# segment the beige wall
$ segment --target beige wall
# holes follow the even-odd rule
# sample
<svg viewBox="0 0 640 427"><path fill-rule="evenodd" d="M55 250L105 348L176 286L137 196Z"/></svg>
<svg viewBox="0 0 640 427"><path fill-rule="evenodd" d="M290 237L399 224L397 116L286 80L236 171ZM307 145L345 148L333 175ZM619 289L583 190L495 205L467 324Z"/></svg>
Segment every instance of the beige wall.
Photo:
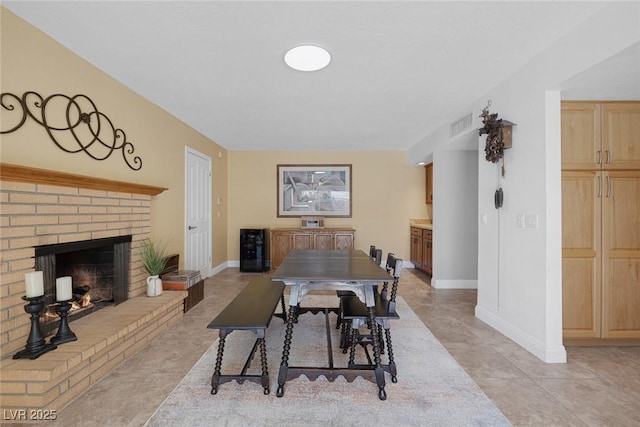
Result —
<svg viewBox="0 0 640 427"><path fill-rule="evenodd" d="M300 218L276 218L276 164L352 164L353 217L326 219L325 227L346 226L356 229L356 248L367 249L373 243L385 252L391 251L405 259L409 259L409 219L426 217L424 167L406 165L406 151L381 151L377 152L229 152L229 205L228 252L230 260L239 260L239 229L255 227L297 227L300 223Z"/></svg>
<svg viewBox="0 0 640 427"><path fill-rule="evenodd" d="M185 145L213 158L213 198L227 199L227 159L226 150L93 66L4 8L0 8L1 20L1 92L9 92L20 96L27 91L34 91L45 97L54 94L74 95L83 94L91 98L99 110L108 117L116 128L122 129L135 147L135 153L143 159L143 168L138 171L131 170L124 162L120 152L115 152L105 161L97 161L82 152L74 154L64 152L53 143L44 129L29 118L23 127L13 133L2 135L1 158L3 162L169 188L165 192L152 198L152 236L161 238L167 242L171 251L183 254L184 242L184 171ZM227 261L227 214L223 205L220 218L214 215L213 228L213 266ZM7 127L6 112L3 112L3 128ZM223 153L222 158L217 157L219 152Z"/></svg>
<svg viewBox="0 0 640 427"><path fill-rule="evenodd" d="M26 91L35 91L46 97L56 93L68 95L83 94L89 96L117 128L122 128L144 162L141 171L130 170L117 152L105 161L96 161L83 153L69 154L56 147L43 128L29 120L15 133L2 135L2 162L17 164L170 188L152 199L152 235L167 240L171 250L182 254L184 246L184 161L186 145L211 157L213 164L213 201L221 197L222 206L213 206L213 267L239 258L239 229L245 227L271 227L298 226L299 219L276 217L276 165L280 163L348 163L353 165L353 218L327 219L326 226L349 226L356 229L356 246L363 249L374 243L386 252L390 250L405 258L409 255L409 219L430 217L424 201L424 168L406 164L406 151L374 152L229 152L82 59L7 10L1 8L2 91L20 95Z"/></svg>

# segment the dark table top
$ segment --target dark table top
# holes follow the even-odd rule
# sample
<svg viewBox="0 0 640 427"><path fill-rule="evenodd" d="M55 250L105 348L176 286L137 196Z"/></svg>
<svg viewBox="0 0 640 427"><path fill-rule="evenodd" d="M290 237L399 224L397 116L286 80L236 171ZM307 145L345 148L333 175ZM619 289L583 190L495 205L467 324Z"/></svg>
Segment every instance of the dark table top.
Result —
<svg viewBox="0 0 640 427"><path fill-rule="evenodd" d="M365 252L358 250L353 251L331 250L294 250L289 252L279 267L272 276L272 280L280 280L285 282L306 281L366 282L378 282L390 280L390 276L385 269L375 263Z"/></svg>
<svg viewBox="0 0 640 427"><path fill-rule="evenodd" d="M296 249L288 252L286 259L287 258L319 258L317 257L326 258L365 258L369 259L370 258L364 251L360 250L308 250Z"/></svg>

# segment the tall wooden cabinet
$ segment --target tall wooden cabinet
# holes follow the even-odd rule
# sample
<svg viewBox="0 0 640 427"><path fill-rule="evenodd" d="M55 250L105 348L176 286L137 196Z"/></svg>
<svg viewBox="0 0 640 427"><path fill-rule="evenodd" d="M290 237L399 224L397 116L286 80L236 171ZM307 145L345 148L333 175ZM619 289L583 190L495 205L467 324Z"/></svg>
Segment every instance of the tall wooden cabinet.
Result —
<svg viewBox="0 0 640 427"><path fill-rule="evenodd" d="M315 229L297 228L274 228L270 230L270 254L271 270L277 269L290 250L299 249L332 250L353 250L355 241L355 230L350 228L319 228Z"/></svg>
<svg viewBox="0 0 640 427"><path fill-rule="evenodd" d="M566 171L562 170L562 218L563 322L564 336L575 338L601 337L602 254L601 247L601 197L596 196L599 192L600 173L593 171Z"/></svg>
<svg viewBox="0 0 640 427"><path fill-rule="evenodd" d="M562 102L562 169L563 323L565 338L640 338L640 102Z"/></svg>

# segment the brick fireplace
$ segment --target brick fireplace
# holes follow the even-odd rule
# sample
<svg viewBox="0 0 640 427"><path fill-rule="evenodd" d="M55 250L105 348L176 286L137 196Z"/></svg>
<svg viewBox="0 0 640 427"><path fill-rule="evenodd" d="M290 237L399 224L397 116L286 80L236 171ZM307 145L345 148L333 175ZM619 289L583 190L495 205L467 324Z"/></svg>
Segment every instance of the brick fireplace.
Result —
<svg viewBox="0 0 640 427"><path fill-rule="evenodd" d="M118 182L5 164L0 164L0 222L1 278L0 287L1 343L0 368L2 372L0 403L3 409L24 409L35 408L60 409L129 356L182 317L185 292L166 292L158 297L146 298L146 276L137 253L141 241L150 234L151 197L162 192L162 188ZM71 327L78 337L78 341L64 344L35 360L23 359L13 360L11 356L24 347L30 330L29 316L24 312L25 273L36 270L36 248L82 241L123 238L130 241L130 261L126 275L128 279L125 302L108 307L71 323Z"/></svg>
<svg viewBox="0 0 640 427"><path fill-rule="evenodd" d="M55 278L65 276L72 277L73 303L68 318L69 322L91 314L109 305L122 303L128 299L129 279L130 247L132 235L40 246L35 248L35 269L43 272L46 312L40 319L41 329L44 335L55 333L59 324L59 318L55 310L56 297Z"/></svg>

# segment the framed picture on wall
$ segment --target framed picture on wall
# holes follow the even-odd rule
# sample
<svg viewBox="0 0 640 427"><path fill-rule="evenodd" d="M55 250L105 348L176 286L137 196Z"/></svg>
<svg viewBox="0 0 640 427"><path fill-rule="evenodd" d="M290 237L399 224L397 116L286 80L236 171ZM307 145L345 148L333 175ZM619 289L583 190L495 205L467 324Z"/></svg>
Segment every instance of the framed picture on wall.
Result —
<svg viewBox="0 0 640 427"><path fill-rule="evenodd" d="M328 217L352 217L352 194L351 165L277 165L277 217L286 217L317 216Z"/></svg>

